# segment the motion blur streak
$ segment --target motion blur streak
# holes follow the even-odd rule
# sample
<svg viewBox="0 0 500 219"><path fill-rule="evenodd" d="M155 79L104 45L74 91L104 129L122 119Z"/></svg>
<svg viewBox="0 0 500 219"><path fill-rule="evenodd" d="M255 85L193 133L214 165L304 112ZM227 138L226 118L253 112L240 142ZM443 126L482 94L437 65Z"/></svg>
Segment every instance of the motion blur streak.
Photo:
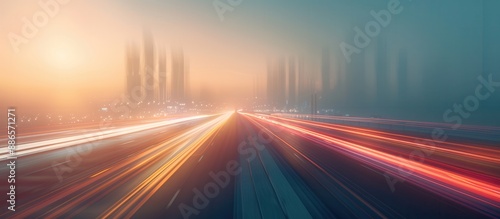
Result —
<svg viewBox="0 0 500 219"><path fill-rule="evenodd" d="M474 161L483 162L490 162L494 165L500 164L500 154L498 154L498 149L487 148L455 143L451 143L435 140L434 143L440 143L439 147L416 142L423 141L427 139L413 137L368 129L364 128L359 128L342 125L329 124L299 120L294 120L270 116L272 118L304 125L309 125L314 127L318 127L330 130L340 131L382 140L396 143L402 147L410 147L408 148L416 147L427 150L437 151L451 154L460 157L459 159L474 159Z"/></svg>
<svg viewBox="0 0 500 219"><path fill-rule="evenodd" d="M220 128L232 114L228 113L216 117L179 134L170 134L174 137L152 146L146 145L145 150L137 147L136 152L109 163L105 162L99 164L98 171L79 174L73 178L68 178L68 182L41 196L22 204L26 208L15 216L18 217L27 217L31 215L40 215L51 218L69 216L74 216L100 200L105 195L123 186L128 187L134 185L130 190L121 197L119 201L105 203L113 204L102 217L132 214L179 168L187 158L193 154L216 130ZM177 124L176 122L167 121L148 126L141 126L143 130L149 127L159 127L168 124ZM205 118L205 116L174 120L181 123L191 121L195 118ZM112 145L114 151L118 149L116 145ZM159 130L153 129L154 133L159 134ZM136 128L123 130L136 130ZM137 206L131 209L131 205Z"/></svg>
<svg viewBox="0 0 500 219"><path fill-rule="evenodd" d="M100 140L117 136L129 134L146 130L174 124L189 121L195 120L208 117L205 115L201 116L195 116L191 117L174 119L165 121L148 124L146 124L108 130L96 130L95 132L83 134L79 135L48 140L24 144L18 145L17 148L17 155L18 157L50 150L59 149L70 146L75 145L87 143L94 140ZM0 153L0 160L5 160L7 157L7 151L3 151L5 152Z"/></svg>
<svg viewBox="0 0 500 219"><path fill-rule="evenodd" d="M353 197L364 205L357 205L356 208L358 209L351 209L355 211L360 211L357 213L357 217L367 216L375 214L382 218L387 218L387 216L382 213L359 195L349 188L349 185L346 185L337 179L329 173L317 163L303 153L296 149L289 143L275 134L264 126L255 121L251 121L262 130L265 130L265 132L270 134L288 147L293 150L293 152L299 155L310 163L316 168L320 170L324 174L328 176L330 180L332 180L350 195L343 198L350 199ZM371 214L363 215L359 213L360 212L367 212L371 212ZM344 203L352 202L355 203L352 199L348 201L344 201ZM365 208L362 211L361 208ZM344 207L347 207L348 203L347 205Z"/></svg>
<svg viewBox="0 0 500 219"><path fill-rule="evenodd" d="M119 218L124 216L127 218L132 217L137 210L152 196L158 191L158 190L184 163L189 158L218 130L222 127L231 115L230 113L227 113L210 122L203 125L195 129L192 134L185 139L186 143L174 152L174 154L170 155L168 161L155 171L118 202L110 208L103 214L99 217L106 218L110 217L115 218ZM193 139L192 142L188 140Z"/></svg>
<svg viewBox="0 0 500 219"><path fill-rule="evenodd" d="M365 122L383 124L402 125L410 127L430 127L434 128L438 127L443 128L450 128L452 125L448 124L433 122L426 122L418 121L400 120L392 119L372 118L358 117L342 116L338 116L316 115L289 114L273 114L281 117L304 118L312 118L328 120L337 121ZM461 125L461 129L471 130L486 131L490 132L499 131L500 129L499 127L482 126L474 125Z"/></svg>
<svg viewBox="0 0 500 219"><path fill-rule="evenodd" d="M393 141L397 143L404 143L408 146L413 146L417 148L426 146L395 139L397 136L381 136L382 132L374 132L364 129L311 122L301 121L271 117L264 118L261 116L249 114L244 114L255 120L268 125L274 126L278 126L298 136L313 140L328 148L342 153L376 169L388 172L394 175L402 175L403 170L406 174L404 178L414 184L469 207L494 217L500 207L500 191L498 187L500 180L497 175L484 178L478 177L479 175L470 172L471 170L447 168L443 165L436 167L431 162L425 163L399 157L390 153L383 151L378 147L368 143L358 142L343 139L335 133L324 133L314 130L310 127L321 128L327 128L333 130L352 133L356 135L363 135L372 138L378 138L387 141ZM463 159L485 159L497 167L499 166L498 154L498 150L490 150L490 154L475 154L476 150L465 153L459 151L455 151L449 148L445 150L438 150L439 147L433 147L438 152L453 153ZM466 148L474 148L483 153L479 146L463 145ZM438 155L434 155L433 159L437 159Z"/></svg>
<svg viewBox="0 0 500 219"><path fill-rule="evenodd" d="M474 218L485 216L499 218L499 151L487 141L458 141L451 137L446 141L432 141L430 145L420 130L387 130L384 125L378 128L313 121L281 116L235 112L207 116L189 116L145 123L129 123L109 129L103 137L88 138L94 148L84 153L77 152L84 140L77 130L44 135L26 136L27 144L39 141L39 146L28 150L41 150L18 158L16 212L0 212L0 218L126 218L137 217L160 218L279 218L403 218L408 215L419 217L444 213L448 216ZM397 191L390 189L390 182L398 182ZM60 179L56 168L64 173ZM54 149L43 149L57 145Z"/></svg>

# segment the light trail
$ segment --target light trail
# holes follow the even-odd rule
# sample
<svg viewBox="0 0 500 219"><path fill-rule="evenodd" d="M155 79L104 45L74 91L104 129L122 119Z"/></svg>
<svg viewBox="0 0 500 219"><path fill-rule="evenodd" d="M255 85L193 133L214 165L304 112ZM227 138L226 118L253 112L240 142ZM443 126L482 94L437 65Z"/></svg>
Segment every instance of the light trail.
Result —
<svg viewBox="0 0 500 219"><path fill-rule="evenodd" d="M111 217L116 218L121 218L123 217L128 218L132 217L139 208L143 206L145 202L149 200L168 180L209 138L224 125L231 115L232 114L228 113L204 125L199 127L195 136L189 137L196 140L189 144L188 144L166 163L149 176L124 197L105 212L98 217L103 218L107 218Z"/></svg>
<svg viewBox="0 0 500 219"><path fill-rule="evenodd" d="M494 182L486 182L477 178L472 174L465 174L436 167L430 165L399 157L376 149L370 148L370 144L363 144L355 143L344 140L322 133L316 131L311 128L285 123L281 121L270 119L263 119L258 116L250 114L244 114L255 120L273 126L279 126L294 134L311 140L343 154L371 167L397 175L403 169L411 173L405 179L413 183L464 205L475 209L485 214L493 217L498 214L498 210L500 207L500 192L499 185L500 180L497 176L493 176ZM320 126L318 124L299 121L297 123ZM497 149L495 154L490 157L494 159L500 153ZM355 132L352 134L359 134L359 132ZM498 161L493 159L493 163Z"/></svg>
<svg viewBox="0 0 500 219"><path fill-rule="evenodd" d="M292 150L296 157L300 160L302 158L318 169L331 180L337 185L341 187L348 195L339 194L343 196L337 198L342 199L345 208L350 209L351 213L361 218L364 217L369 217L375 214L381 218L388 218L384 214L362 197L351 189L344 183L343 183L333 176L312 159L310 158L299 150L298 150L288 142L274 133L269 129L255 120L250 119L250 121L260 129L273 136L273 138L278 139L281 143L285 145ZM338 195L338 193L335 193L326 188L333 195ZM321 180L317 179L319 183L321 183ZM244 115L252 116L248 114ZM315 176L311 175L313 177Z"/></svg>
<svg viewBox="0 0 500 219"><path fill-rule="evenodd" d="M356 117L346 116L339 116L317 115L291 114L272 114L281 117L304 118L311 118L329 120L339 121L362 122L379 124L396 125L412 127L419 127L436 128L451 129L452 124L433 122L428 122L405 120L390 119L376 118ZM500 131L499 127L484 126L472 125L461 125L461 129L475 131L497 132Z"/></svg>
<svg viewBox="0 0 500 219"><path fill-rule="evenodd" d="M89 177L91 178L95 177L109 170L109 168L106 169L95 174Z"/></svg>
<svg viewBox="0 0 500 219"><path fill-rule="evenodd" d="M417 148L434 152L441 152L458 157L454 159L469 159L473 162L488 162L492 165L500 166L500 154L498 149L462 144L435 140L431 142L434 144L438 144L438 146L433 146L428 144L420 143L418 142L427 142L431 141L428 139L397 134L364 128L353 127L349 126L299 120L288 119L279 117L270 116L270 118L276 119L272 121L278 120L290 122L298 124L338 131L371 138L394 143L397 146L402 147L413 148L411 149Z"/></svg>
<svg viewBox="0 0 500 219"><path fill-rule="evenodd" d="M95 197L101 197L109 193L118 187L133 179L144 178L132 191L128 193L116 203L109 203L114 206L107 211L108 215L123 215L127 213L132 214L140 207L129 208L132 206L142 205L187 160L209 137L225 123L230 114L224 114L184 132L180 135L166 141L153 146L142 152L126 157L118 163L113 164L94 174L80 177L67 184L56 189L23 205L29 207L15 216L28 217L42 211L45 213L44 217L53 218L61 217L69 212L74 216L96 201ZM63 205L59 205L49 210L43 210L61 201L66 200ZM142 199L136 199L138 195ZM82 203L87 203L83 207ZM153 170L152 174L148 173Z"/></svg>
<svg viewBox="0 0 500 219"><path fill-rule="evenodd" d="M60 138L36 142L24 144L17 145L16 150L16 156L20 157L32 154L58 149L75 145L82 144L102 140L108 138L129 134L146 130L180 123L190 121L194 121L198 119L205 118L209 117L209 115L203 115L199 116L195 116L184 118L179 118L148 124L139 125L128 127L113 129L108 129L100 130L89 133L79 135ZM6 160L8 156L8 151L3 151L0 155L0 160Z"/></svg>

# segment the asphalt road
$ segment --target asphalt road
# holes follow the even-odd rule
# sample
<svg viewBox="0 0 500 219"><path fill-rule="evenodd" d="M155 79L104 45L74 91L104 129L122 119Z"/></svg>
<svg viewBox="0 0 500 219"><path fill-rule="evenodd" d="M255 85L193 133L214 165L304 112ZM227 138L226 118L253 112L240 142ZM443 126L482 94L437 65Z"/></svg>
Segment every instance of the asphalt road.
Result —
<svg viewBox="0 0 500 219"><path fill-rule="evenodd" d="M225 218L479 218L499 216L500 149L496 146L446 141L423 143L422 133L413 133L409 130L394 132L296 119L231 112L217 115L174 118L162 121L124 123L104 129L94 126L29 134L25 134L19 141L18 151L19 157L16 161L16 211L1 210L0 218ZM0 176L7 178L8 169L2 164ZM8 192L7 184L3 182L0 192ZM7 163L4 152L0 157L3 163Z"/></svg>

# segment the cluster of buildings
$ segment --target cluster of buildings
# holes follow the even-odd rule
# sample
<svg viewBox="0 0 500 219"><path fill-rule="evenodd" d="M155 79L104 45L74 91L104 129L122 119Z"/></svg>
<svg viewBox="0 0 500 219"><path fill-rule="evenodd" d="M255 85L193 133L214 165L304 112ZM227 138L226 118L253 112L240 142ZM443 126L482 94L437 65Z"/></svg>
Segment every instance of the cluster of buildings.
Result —
<svg viewBox="0 0 500 219"><path fill-rule="evenodd" d="M385 107L395 103L404 103L407 97L409 81L408 74L408 56L406 50L402 48L396 51L388 51L387 43L384 37L380 37L374 45L350 63L346 62L343 56L329 48L324 48L316 58L307 60L299 56L284 56L268 59L267 64L266 84L260 86L265 86L267 91L264 98L266 103L264 109L276 112L295 112L316 114L317 113L335 114L335 110L340 109Z"/></svg>
<svg viewBox="0 0 500 219"><path fill-rule="evenodd" d="M188 65L182 48L178 47L171 49L171 60L169 64L167 59L167 51L166 47L155 43L152 33L148 30L144 30L142 45L132 42L128 43L126 49L126 86L125 93L129 102L126 104L133 104L147 106L163 107L168 104L171 105L182 105L188 102L188 92L189 82ZM170 69L166 67L170 64Z"/></svg>

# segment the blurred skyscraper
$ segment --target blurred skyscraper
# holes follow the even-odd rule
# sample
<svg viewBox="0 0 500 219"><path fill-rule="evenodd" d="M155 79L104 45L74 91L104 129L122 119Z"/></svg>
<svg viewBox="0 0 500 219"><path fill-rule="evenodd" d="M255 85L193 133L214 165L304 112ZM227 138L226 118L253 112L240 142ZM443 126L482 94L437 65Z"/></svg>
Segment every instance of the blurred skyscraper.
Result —
<svg viewBox="0 0 500 219"><path fill-rule="evenodd" d="M190 90L191 92L190 75L190 70L189 57L184 53L183 52L184 58L184 100L187 101L191 100L191 95Z"/></svg>
<svg viewBox="0 0 500 219"><path fill-rule="evenodd" d="M136 103L140 101L143 94L140 92L142 92L140 68L140 56L138 47L135 43L131 42L126 45L126 82L127 80L126 89L126 94L130 100Z"/></svg>
<svg viewBox="0 0 500 219"><path fill-rule="evenodd" d="M332 108L331 103L331 94L330 79L331 75L330 62L330 53L328 48L324 48L322 51L321 66L321 83L322 87L321 100L321 107L322 107L326 109L328 108Z"/></svg>
<svg viewBox="0 0 500 219"><path fill-rule="evenodd" d="M273 107L280 110L286 106L286 82L287 84L286 77L286 60L283 56L279 58L275 58L268 60L267 67L267 81L268 103Z"/></svg>
<svg viewBox="0 0 500 219"><path fill-rule="evenodd" d="M167 101L167 75L166 68L167 70L166 64L167 66L166 59L166 50L163 46L158 49L158 101L163 103Z"/></svg>
<svg viewBox="0 0 500 219"><path fill-rule="evenodd" d="M272 59L268 59L267 62L267 101L270 106L274 106L275 100L274 88L275 84L275 77L273 61Z"/></svg>
<svg viewBox="0 0 500 219"><path fill-rule="evenodd" d="M277 81L275 93L276 93L277 97L276 107L279 109L283 109L286 105L286 82L287 84L286 75L286 58L284 57L280 57L277 62L276 71L277 77Z"/></svg>
<svg viewBox="0 0 500 219"><path fill-rule="evenodd" d="M155 51L154 42L152 34L148 29L144 29L143 33L144 65L144 83L146 94L145 102L152 102L155 98L155 90L157 89L155 83Z"/></svg>
<svg viewBox="0 0 500 219"><path fill-rule="evenodd" d="M185 95L185 69L184 54L182 48L176 48L172 49L172 65L171 88L171 96L172 100L177 101L184 101Z"/></svg>
<svg viewBox="0 0 500 219"><path fill-rule="evenodd" d="M297 106L297 80L296 65L295 58L296 57L290 56L288 60L288 99L287 104L289 109L298 107Z"/></svg>
<svg viewBox="0 0 500 219"><path fill-rule="evenodd" d="M298 100L299 110L308 112L311 110L308 110L310 106L311 96L313 92L313 82L311 73L307 70L306 72L305 61L303 57L299 57L297 62L298 70Z"/></svg>

